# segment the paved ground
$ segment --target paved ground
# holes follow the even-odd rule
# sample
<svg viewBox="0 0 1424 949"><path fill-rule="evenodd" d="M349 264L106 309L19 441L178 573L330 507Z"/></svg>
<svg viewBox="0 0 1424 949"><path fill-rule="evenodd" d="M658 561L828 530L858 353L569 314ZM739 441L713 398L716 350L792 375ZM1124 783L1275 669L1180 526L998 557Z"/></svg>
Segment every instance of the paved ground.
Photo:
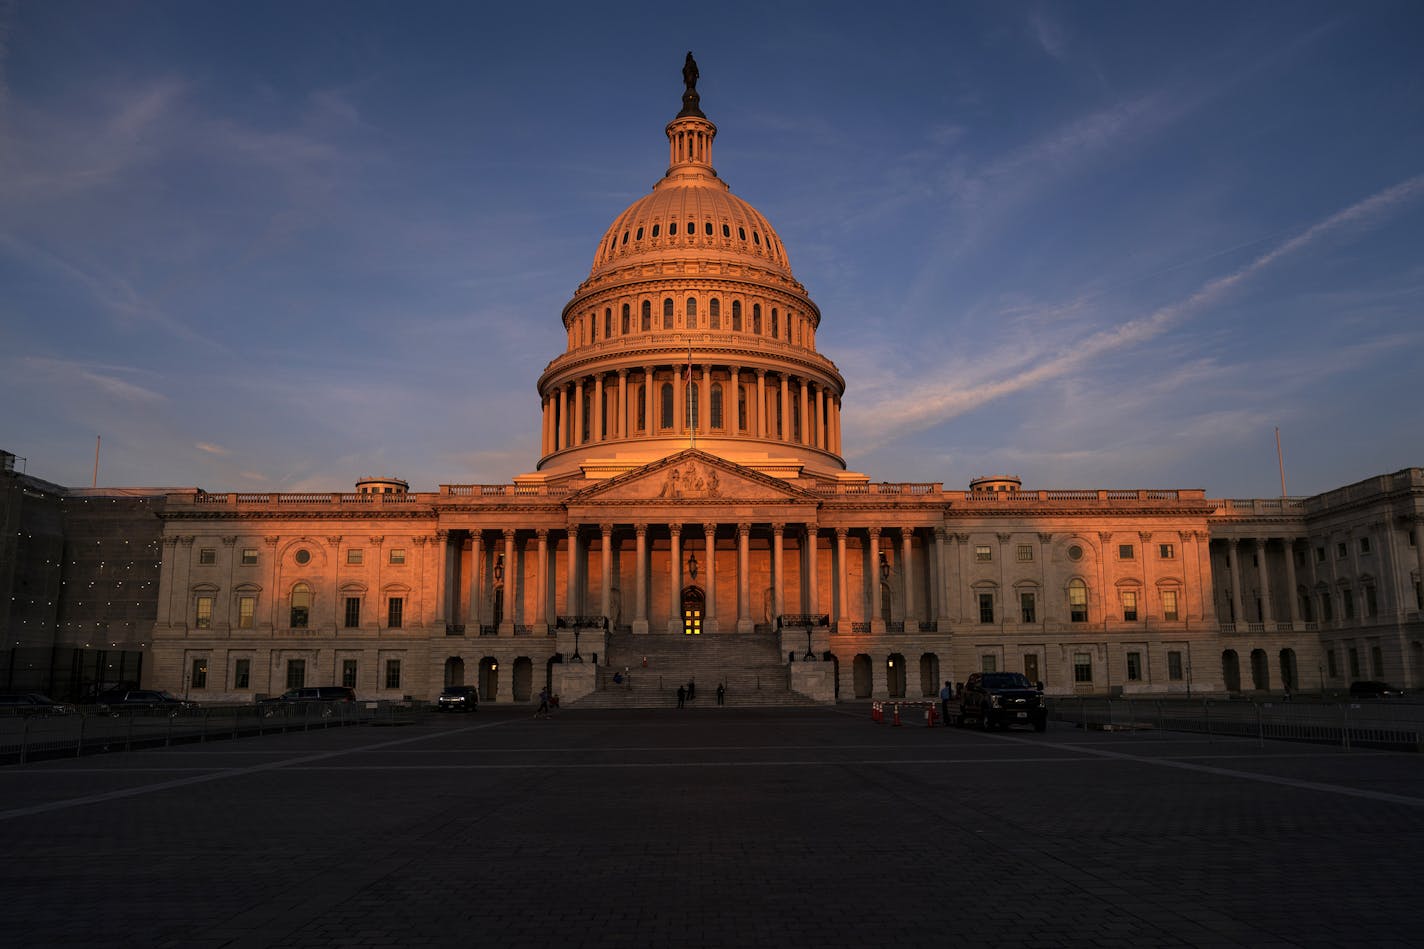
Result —
<svg viewBox="0 0 1424 949"><path fill-rule="evenodd" d="M354 727L0 768L0 946L230 947L367 946L601 947L1219 946L1420 946L1417 885L1424 846L1424 755L1143 733L1087 733L1055 723L1045 735L874 725L861 707L811 710L564 711L546 722L506 709L400 727Z"/></svg>

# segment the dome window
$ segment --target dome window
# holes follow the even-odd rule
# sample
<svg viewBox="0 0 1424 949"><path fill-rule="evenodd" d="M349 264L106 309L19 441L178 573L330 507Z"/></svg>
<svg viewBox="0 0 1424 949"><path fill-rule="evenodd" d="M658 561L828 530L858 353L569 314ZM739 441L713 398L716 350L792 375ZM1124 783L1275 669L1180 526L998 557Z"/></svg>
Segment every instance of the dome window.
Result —
<svg viewBox="0 0 1424 949"><path fill-rule="evenodd" d="M636 231L635 236L635 241L640 241L643 237L643 228L639 227Z"/></svg>
<svg viewBox="0 0 1424 949"><path fill-rule="evenodd" d="M696 232L695 223L694 221L688 221L686 232L689 237L695 236Z"/></svg>
<svg viewBox="0 0 1424 949"><path fill-rule="evenodd" d="M711 221L707 221L705 225L705 232L706 236L713 236L714 232L713 225Z"/></svg>
<svg viewBox="0 0 1424 949"><path fill-rule="evenodd" d="M663 305L663 328L668 330L673 329L674 305L671 298L665 298Z"/></svg>
<svg viewBox="0 0 1424 949"><path fill-rule="evenodd" d="M605 308L604 317L604 335L605 339L609 338L613 335L612 330L612 312L611 308Z"/></svg>
<svg viewBox="0 0 1424 949"><path fill-rule="evenodd" d="M621 331L622 335L628 335L630 331L630 307L628 303L623 303L621 310Z"/></svg>
<svg viewBox="0 0 1424 949"><path fill-rule="evenodd" d="M655 223L652 227L651 237L655 238L659 237L660 231L660 225Z"/></svg>
<svg viewBox="0 0 1424 949"><path fill-rule="evenodd" d="M770 319L771 320L770 327L771 336L774 338L779 338L779 316L777 308L772 308Z"/></svg>
<svg viewBox="0 0 1424 949"><path fill-rule="evenodd" d="M724 223L722 226L722 236L725 238L730 238L730 230L729 225Z"/></svg>
<svg viewBox="0 0 1424 949"><path fill-rule="evenodd" d="M756 245L760 247L761 241L758 232L753 231L753 240Z"/></svg>
<svg viewBox="0 0 1424 949"><path fill-rule="evenodd" d="M732 331L739 332L743 329L742 316L742 305L740 300L734 300L732 303Z"/></svg>
<svg viewBox="0 0 1424 949"><path fill-rule="evenodd" d="M641 307L641 332L651 332L651 302L648 300L643 300Z"/></svg>
<svg viewBox="0 0 1424 949"><path fill-rule="evenodd" d="M688 328L696 328L697 324L697 301L695 297L688 297L686 300L686 324Z"/></svg>
<svg viewBox="0 0 1424 949"><path fill-rule="evenodd" d="M746 233L744 228L740 227L738 229L739 239L745 242L746 238ZM625 234L625 243L626 241L626 232Z"/></svg>
<svg viewBox="0 0 1424 949"><path fill-rule="evenodd" d="M622 236L621 244L626 245L629 238L629 232L625 231Z"/></svg>
<svg viewBox="0 0 1424 949"><path fill-rule="evenodd" d="M757 335L762 334L762 309L760 304L753 304L752 328L752 332Z"/></svg>
<svg viewBox="0 0 1424 949"><path fill-rule="evenodd" d="M709 302L709 328L714 329L721 329L720 312L720 302L718 298L712 298Z"/></svg>
<svg viewBox="0 0 1424 949"><path fill-rule="evenodd" d="M676 236L678 231L676 222L670 222L669 229L669 236Z"/></svg>

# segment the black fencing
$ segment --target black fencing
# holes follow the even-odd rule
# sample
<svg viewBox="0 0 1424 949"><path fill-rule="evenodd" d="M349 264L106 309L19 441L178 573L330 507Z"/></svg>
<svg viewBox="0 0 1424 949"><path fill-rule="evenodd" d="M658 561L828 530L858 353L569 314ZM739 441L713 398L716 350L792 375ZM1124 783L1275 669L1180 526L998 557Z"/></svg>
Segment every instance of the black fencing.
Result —
<svg viewBox="0 0 1424 949"><path fill-rule="evenodd" d="M305 703L208 706L171 712L167 710L135 710L109 711L96 706L81 706L74 713L41 717L12 715L0 717L0 765L182 744L221 741L322 728L362 725L397 725L413 722L422 709L406 703L362 702Z"/></svg>
<svg viewBox="0 0 1424 949"><path fill-rule="evenodd" d="M1050 698L1049 711L1051 721L1084 729L1139 734L1155 730L1194 733L1223 738L1290 741L1337 745L1346 748L1384 749L1415 752L1424 751L1424 705L1406 701L1334 702L1231 699L1069 698Z"/></svg>

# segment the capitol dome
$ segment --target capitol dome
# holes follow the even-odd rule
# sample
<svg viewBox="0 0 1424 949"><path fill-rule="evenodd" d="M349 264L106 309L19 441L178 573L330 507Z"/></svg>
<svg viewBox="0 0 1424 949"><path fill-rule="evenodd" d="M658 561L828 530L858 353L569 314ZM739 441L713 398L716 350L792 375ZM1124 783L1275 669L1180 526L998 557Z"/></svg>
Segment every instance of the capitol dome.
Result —
<svg viewBox="0 0 1424 949"><path fill-rule="evenodd" d="M793 478L804 471L844 471L840 450L840 400L845 384L834 364L814 350L821 312L792 273L785 246L766 217L731 191L712 166L712 146L718 129L700 110L696 66L689 53L682 110L665 128L670 150L667 170L651 191L618 214L598 242L590 272L562 312L568 349L548 365L539 382L544 418L540 472L605 477L693 445L769 473Z"/></svg>

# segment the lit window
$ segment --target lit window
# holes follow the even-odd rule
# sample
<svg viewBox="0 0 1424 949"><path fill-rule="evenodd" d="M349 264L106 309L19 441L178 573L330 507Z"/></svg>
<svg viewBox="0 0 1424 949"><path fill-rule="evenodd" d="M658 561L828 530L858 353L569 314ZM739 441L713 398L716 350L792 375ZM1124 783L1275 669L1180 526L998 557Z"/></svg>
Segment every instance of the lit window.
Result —
<svg viewBox="0 0 1424 949"><path fill-rule="evenodd" d="M1033 549L1031 545L1017 545L1017 560L1020 562L1029 562L1033 561Z"/></svg>
<svg viewBox="0 0 1424 949"><path fill-rule="evenodd" d="M392 548L389 553L389 563L395 565L400 565L406 563L406 550L403 548Z"/></svg>
<svg viewBox="0 0 1424 949"><path fill-rule="evenodd" d="M245 595L238 598L238 628L248 629L252 628L254 623L256 596Z"/></svg>
<svg viewBox="0 0 1424 949"><path fill-rule="evenodd" d="M355 548L347 550L347 565L361 565L363 562L363 549Z"/></svg>
<svg viewBox="0 0 1424 949"><path fill-rule="evenodd" d="M210 628L212 624L212 619L213 597L209 596L198 596L196 603L196 617L195 624L197 628Z"/></svg>
<svg viewBox="0 0 1424 949"><path fill-rule="evenodd" d="M976 562L992 562L993 559L991 546L985 545L976 545L975 550L975 556Z"/></svg>
<svg viewBox="0 0 1424 949"><path fill-rule="evenodd" d="M309 621L312 596L311 588L304 583L298 583L292 590L290 601L290 628L307 628Z"/></svg>
<svg viewBox="0 0 1424 949"><path fill-rule="evenodd" d="M1138 617L1137 608L1137 595L1135 591L1121 591L1121 596L1124 621L1137 621Z"/></svg>
<svg viewBox="0 0 1424 949"><path fill-rule="evenodd" d="M1085 582L1080 579L1073 579L1068 585L1068 595L1070 610L1070 618L1072 622L1084 622L1088 621L1087 588Z"/></svg>
<svg viewBox="0 0 1424 949"><path fill-rule="evenodd" d="M242 565L256 565L258 562L258 552L256 548L244 548L241 553L241 561Z"/></svg>
<svg viewBox="0 0 1424 949"><path fill-rule="evenodd" d="M216 552L214 548L201 548L199 552L199 563L205 565L215 564L216 560Z"/></svg>
<svg viewBox="0 0 1424 949"><path fill-rule="evenodd" d="M1163 590L1161 593L1163 616L1164 621L1175 621L1179 620L1177 602L1177 592L1173 590Z"/></svg>

